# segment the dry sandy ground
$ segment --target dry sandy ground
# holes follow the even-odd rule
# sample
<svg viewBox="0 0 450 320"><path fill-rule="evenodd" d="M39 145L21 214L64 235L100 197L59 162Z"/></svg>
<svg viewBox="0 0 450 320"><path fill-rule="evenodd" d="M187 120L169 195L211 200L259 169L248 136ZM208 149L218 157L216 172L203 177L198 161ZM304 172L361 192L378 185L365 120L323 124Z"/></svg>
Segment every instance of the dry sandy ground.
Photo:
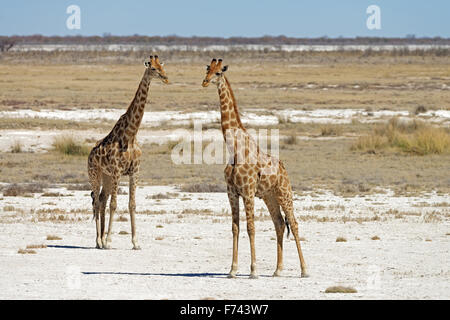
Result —
<svg viewBox="0 0 450 320"><path fill-rule="evenodd" d="M295 196L296 215L300 223L303 249L309 269L310 278L301 278L294 240L285 240L285 269L282 277L272 278L276 260L276 245L274 228L261 200L256 202L256 244L259 279L249 280L249 246L244 219L241 223L240 248L240 272L237 279L226 279L231 261L232 241L230 216L226 195L222 193L193 194L180 192L174 187L149 187L139 187L137 193L138 213L137 222L141 251L131 250L130 234L122 235L118 231L130 231L129 222L114 222L113 250L94 250L95 226L90 214L90 199L88 191L69 191L64 188L46 190L68 195L64 196L2 197L0 201L0 299L201 299L205 298L232 299L450 299L450 227L448 195L425 194L420 197L396 197L388 191L363 197L339 198L325 191ZM351 294L336 294L324 293L327 288L336 285L351 286L359 292ZM36 254L19 254L17 250L31 244L46 244L47 248L35 249ZM119 212L116 216L126 217L127 195L119 195ZM63 240L45 240L48 234L59 235ZM346 237L347 242L336 242L336 237ZM162 200L152 196L160 193L165 195ZM381 239L371 240L376 235Z"/></svg>

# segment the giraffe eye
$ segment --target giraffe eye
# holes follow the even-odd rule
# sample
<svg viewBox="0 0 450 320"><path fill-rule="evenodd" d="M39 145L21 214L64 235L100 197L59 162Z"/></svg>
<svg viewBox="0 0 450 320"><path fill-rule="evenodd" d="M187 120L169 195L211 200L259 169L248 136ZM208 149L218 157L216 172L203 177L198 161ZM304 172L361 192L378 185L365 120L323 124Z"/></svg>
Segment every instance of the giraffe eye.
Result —
<svg viewBox="0 0 450 320"><path fill-rule="evenodd" d="M220 73L216 73L216 76L220 76Z"/></svg>

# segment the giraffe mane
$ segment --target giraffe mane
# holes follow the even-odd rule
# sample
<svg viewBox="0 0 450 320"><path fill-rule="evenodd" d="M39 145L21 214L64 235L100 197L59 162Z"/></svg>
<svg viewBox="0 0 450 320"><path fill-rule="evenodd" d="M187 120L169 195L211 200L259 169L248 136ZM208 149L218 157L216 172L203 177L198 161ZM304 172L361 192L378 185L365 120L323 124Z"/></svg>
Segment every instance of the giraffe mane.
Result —
<svg viewBox="0 0 450 320"><path fill-rule="evenodd" d="M234 109L237 116L237 121L242 127L242 121L241 123L240 117L241 115L237 105L233 90L232 89L230 84L227 78L224 75L224 78L228 87L231 97Z"/></svg>

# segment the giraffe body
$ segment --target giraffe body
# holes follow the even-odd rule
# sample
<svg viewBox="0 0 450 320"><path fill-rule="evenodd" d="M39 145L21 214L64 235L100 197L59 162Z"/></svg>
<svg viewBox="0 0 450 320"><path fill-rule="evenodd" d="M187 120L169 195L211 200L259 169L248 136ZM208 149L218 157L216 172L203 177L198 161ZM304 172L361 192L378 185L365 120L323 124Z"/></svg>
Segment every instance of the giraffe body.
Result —
<svg viewBox="0 0 450 320"><path fill-rule="evenodd" d="M142 152L137 143L136 136L143 116L151 78L160 78L165 83L169 83L164 69L157 56L151 56L149 62L145 62L146 69L133 100L125 113L119 119L109 134L103 139L97 142L88 157L88 172L89 180L92 190L91 194L97 233L96 242L96 248L110 248L113 219L117 204L117 196L119 180L124 175L129 175L129 209L131 225L133 249L139 249L137 242L135 220L136 205L135 200L135 194ZM105 213L107 201L111 195L108 234L105 233Z"/></svg>
<svg viewBox="0 0 450 320"><path fill-rule="evenodd" d="M293 198L291 186L286 169L280 160L260 150L255 141L248 133L242 124L232 89L224 73L228 66L222 67L222 60L213 59L211 63L207 68L207 74L202 84L205 88L211 82L215 82L217 85L220 102L222 132L224 136L227 147L231 154L230 161L225 168L224 172L228 196L232 212L233 251L232 264L229 276L236 277L238 260L239 212L239 197L242 197L246 213L247 227L250 243L251 255L250 278L257 278L256 266L254 212L254 198L259 197L265 202L275 226L277 237L277 266L273 276L279 276L283 268L283 237L286 225L291 228L296 242L300 262L302 278L307 276L306 265L302 253L298 232L298 225L293 212ZM281 212L281 208L286 216L284 220Z"/></svg>

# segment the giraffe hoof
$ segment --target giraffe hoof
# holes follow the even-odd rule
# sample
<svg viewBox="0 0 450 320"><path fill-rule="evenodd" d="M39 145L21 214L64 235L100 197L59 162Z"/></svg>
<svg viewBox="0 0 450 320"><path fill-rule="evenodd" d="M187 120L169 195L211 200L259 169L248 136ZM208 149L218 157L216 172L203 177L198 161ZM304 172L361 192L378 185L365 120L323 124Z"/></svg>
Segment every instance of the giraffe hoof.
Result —
<svg viewBox="0 0 450 320"><path fill-rule="evenodd" d="M133 250L141 250L141 247L136 245L134 245L133 248Z"/></svg>
<svg viewBox="0 0 450 320"><path fill-rule="evenodd" d="M301 274L301 278L308 278L309 276L309 274L305 272L302 272Z"/></svg>
<svg viewBox="0 0 450 320"><path fill-rule="evenodd" d="M273 277L280 277L281 275L281 271L279 270L277 270L273 273Z"/></svg>
<svg viewBox="0 0 450 320"><path fill-rule="evenodd" d="M236 273L234 272L230 272L227 277L227 278L232 279L236 278Z"/></svg>
<svg viewBox="0 0 450 320"><path fill-rule="evenodd" d="M254 273L252 274L250 274L249 279L258 279L258 275Z"/></svg>
<svg viewBox="0 0 450 320"><path fill-rule="evenodd" d="M111 249L111 245L109 243L105 243L103 246L103 249Z"/></svg>

